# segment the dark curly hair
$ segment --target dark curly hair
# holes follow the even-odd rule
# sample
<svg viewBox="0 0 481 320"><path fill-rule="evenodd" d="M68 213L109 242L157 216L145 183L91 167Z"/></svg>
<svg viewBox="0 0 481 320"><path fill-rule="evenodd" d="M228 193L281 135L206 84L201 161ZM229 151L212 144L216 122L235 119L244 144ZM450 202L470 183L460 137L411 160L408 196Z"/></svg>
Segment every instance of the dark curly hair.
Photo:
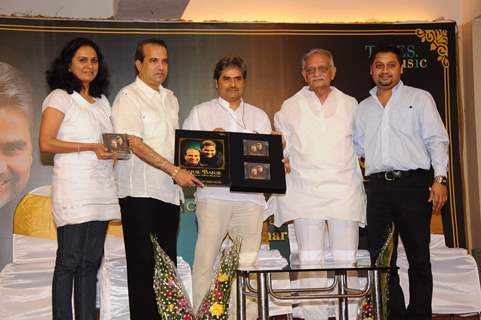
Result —
<svg viewBox="0 0 481 320"><path fill-rule="evenodd" d="M62 89L66 91L70 94L74 91L80 92L82 85L81 81L71 72L69 70L73 58L78 49L83 46L88 46L94 49L96 52L99 64L98 74L94 80L90 83L89 90L89 94L94 97L100 98L102 94L106 95L109 84L107 67L105 66L103 56L97 44L91 40L86 38L77 38L70 41L65 45L60 54L54 59L46 73L47 82L51 90L58 89Z"/></svg>

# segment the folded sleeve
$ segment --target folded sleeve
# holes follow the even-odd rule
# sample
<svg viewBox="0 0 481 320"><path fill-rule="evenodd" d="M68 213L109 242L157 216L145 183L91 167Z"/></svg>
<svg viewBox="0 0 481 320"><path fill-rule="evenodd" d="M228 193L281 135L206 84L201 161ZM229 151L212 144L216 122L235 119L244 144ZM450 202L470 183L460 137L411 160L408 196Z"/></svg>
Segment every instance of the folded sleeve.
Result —
<svg viewBox="0 0 481 320"><path fill-rule="evenodd" d="M134 98L125 91L121 91L117 96L114 102L112 109L112 119L115 133L122 133L132 135L143 138L144 136L144 127L142 119L142 114L137 103Z"/></svg>
<svg viewBox="0 0 481 320"><path fill-rule="evenodd" d="M59 89L55 89L47 96L43 102L42 107L42 113L46 108L50 107L55 109L65 114L67 114L70 109L72 108L72 104L70 96L66 91Z"/></svg>

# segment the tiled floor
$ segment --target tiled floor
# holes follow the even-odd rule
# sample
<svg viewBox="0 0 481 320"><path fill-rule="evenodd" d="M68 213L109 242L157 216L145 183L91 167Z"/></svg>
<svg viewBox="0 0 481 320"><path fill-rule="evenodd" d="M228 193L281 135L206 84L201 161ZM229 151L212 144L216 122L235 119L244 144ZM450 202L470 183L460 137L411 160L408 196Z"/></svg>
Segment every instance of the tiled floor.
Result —
<svg viewBox="0 0 481 320"><path fill-rule="evenodd" d="M481 319L480 315L433 315L433 320L477 320ZM286 315L280 315L282 316L278 316L270 317L270 320L286 320L288 319ZM293 318L293 320L303 320L298 318L297 318ZM97 320L99 320L99 318L97 315ZM332 318L332 320L335 320L335 318Z"/></svg>
<svg viewBox="0 0 481 320"><path fill-rule="evenodd" d="M433 315L433 320L476 320L481 319L479 313L478 315L474 314L475 315Z"/></svg>
<svg viewBox="0 0 481 320"><path fill-rule="evenodd" d="M479 315L433 315L433 320L477 320L481 319ZM280 316L270 317L270 320L284 320L288 319L287 316L283 315L285 316ZM300 320L302 319L295 318L292 320ZM332 318L332 320L335 320L335 318Z"/></svg>

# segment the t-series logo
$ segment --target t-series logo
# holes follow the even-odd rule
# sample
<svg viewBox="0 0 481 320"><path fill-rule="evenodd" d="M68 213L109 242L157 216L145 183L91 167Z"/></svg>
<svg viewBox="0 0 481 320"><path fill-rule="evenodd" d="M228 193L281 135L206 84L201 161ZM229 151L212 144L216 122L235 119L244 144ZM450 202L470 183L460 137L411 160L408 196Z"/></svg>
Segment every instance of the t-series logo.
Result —
<svg viewBox="0 0 481 320"><path fill-rule="evenodd" d="M401 50L403 57L403 61L402 65L404 69L418 69L416 68L426 69L428 66L428 62L427 58L420 57L416 50L416 45L395 45ZM376 46L374 45L366 45L365 48L368 54L368 57L371 58L373 52Z"/></svg>

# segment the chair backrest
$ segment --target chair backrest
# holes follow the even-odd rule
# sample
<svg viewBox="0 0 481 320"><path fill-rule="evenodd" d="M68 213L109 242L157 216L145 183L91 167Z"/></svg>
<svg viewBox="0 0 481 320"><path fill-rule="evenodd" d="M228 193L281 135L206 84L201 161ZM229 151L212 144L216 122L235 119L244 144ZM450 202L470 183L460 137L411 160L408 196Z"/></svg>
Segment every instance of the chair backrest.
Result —
<svg viewBox="0 0 481 320"><path fill-rule="evenodd" d="M43 186L26 194L19 202L15 210L13 221L13 233L15 234L28 236L47 239L56 239L56 226L53 219L50 192L50 186Z"/></svg>
<svg viewBox="0 0 481 320"><path fill-rule="evenodd" d="M26 194L19 202L15 210L13 221L13 233L15 234L47 239L56 239L56 225L53 218L51 199L51 186L42 186ZM111 221L106 234L121 237L123 237L122 227L120 221Z"/></svg>

